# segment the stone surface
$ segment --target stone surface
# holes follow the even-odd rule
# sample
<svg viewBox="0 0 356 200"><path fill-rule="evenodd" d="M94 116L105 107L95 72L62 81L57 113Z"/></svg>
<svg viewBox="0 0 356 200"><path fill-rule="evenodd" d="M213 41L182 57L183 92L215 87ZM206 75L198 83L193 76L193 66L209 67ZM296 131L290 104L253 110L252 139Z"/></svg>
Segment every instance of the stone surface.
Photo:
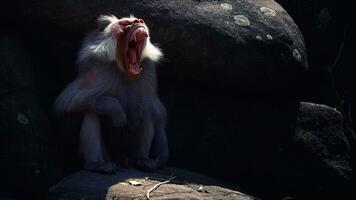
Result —
<svg viewBox="0 0 356 200"><path fill-rule="evenodd" d="M343 118L340 112L333 108L323 105L303 102L301 104L297 119L297 123L293 140L292 150L289 155L292 161L290 175L295 176L296 189L297 193L308 193L308 197L315 195L315 198L327 198L325 199L341 198L350 199L352 194L352 181L353 173L351 165L350 150L351 150L345 134L346 129Z"/></svg>
<svg viewBox="0 0 356 200"><path fill-rule="evenodd" d="M299 162L309 165L308 169L316 169L310 175L314 174L325 173L322 177L327 178L326 173L329 173L329 178L334 175L344 179L350 179L352 176L352 170L350 164L350 147L345 134L344 120L340 112L333 108L324 105L309 103L302 103L301 105L299 114L297 120L296 134L294 140L297 148L303 149L303 152L308 154L299 157L303 158L318 162L319 163ZM328 169L331 171L322 171L322 169ZM324 166L315 166L319 164ZM318 181L324 182L319 179Z"/></svg>
<svg viewBox="0 0 356 200"><path fill-rule="evenodd" d="M147 191L155 185L168 179L173 176L176 177L168 183L162 185L150 194L151 199L163 200L182 199L197 199L221 199L251 200L255 198L242 193L237 190L229 189L223 186L221 182L205 176L191 172L175 168L168 167L155 173L146 173L132 169L124 169L116 174L111 176L85 171L80 171L64 179L51 189L48 199L52 200L57 199L75 200L86 199L104 199L109 200L120 199L124 200L139 199L146 199ZM130 184L130 181L136 181L141 185L135 186Z"/></svg>
<svg viewBox="0 0 356 200"><path fill-rule="evenodd" d="M309 103L301 103L300 112L297 119L296 135L294 139L297 146L303 150L309 152L306 156L312 159L320 160L325 167L318 167L310 163L310 167L319 169L311 174L317 175L317 171L321 173L321 169L326 167L330 169L341 178L349 179L352 175L352 170L350 164L350 147L346 137L343 118L340 112L333 108L324 105Z"/></svg>

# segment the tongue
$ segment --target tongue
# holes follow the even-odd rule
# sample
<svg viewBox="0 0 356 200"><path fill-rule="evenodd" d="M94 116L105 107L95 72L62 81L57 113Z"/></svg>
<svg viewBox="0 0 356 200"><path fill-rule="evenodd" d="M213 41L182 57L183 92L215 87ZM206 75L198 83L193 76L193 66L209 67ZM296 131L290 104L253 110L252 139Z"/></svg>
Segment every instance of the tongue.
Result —
<svg viewBox="0 0 356 200"><path fill-rule="evenodd" d="M128 52L128 58L130 67L129 68L129 72L133 75L137 75L141 72L141 68L139 67L137 59L136 52L135 48L133 48L129 47Z"/></svg>
<svg viewBox="0 0 356 200"><path fill-rule="evenodd" d="M130 73L134 75L136 75L140 74L141 70L138 65L139 64L131 64L130 69Z"/></svg>

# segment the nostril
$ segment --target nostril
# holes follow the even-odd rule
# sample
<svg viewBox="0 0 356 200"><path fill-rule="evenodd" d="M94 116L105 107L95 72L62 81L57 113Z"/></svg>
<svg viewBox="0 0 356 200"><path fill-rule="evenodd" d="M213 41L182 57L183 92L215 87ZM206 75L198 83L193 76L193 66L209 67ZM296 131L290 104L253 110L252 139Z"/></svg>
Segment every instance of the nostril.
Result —
<svg viewBox="0 0 356 200"><path fill-rule="evenodd" d="M128 20L124 19L120 20L119 19L119 24L123 26L126 26L130 24L130 22Z"/></svg>
<svg viewBox="0 0 356 200"><path fill-rule="evenodd" d="M136 19L132 22L135 23L139 23L139 21L140 20Z"/></svg>
<svg viewBox="0 0 356 200"><path fill-rule="evenodd" d="M143 19L139 19L140 24L141 23L144 23L144 20Z"/></svg>

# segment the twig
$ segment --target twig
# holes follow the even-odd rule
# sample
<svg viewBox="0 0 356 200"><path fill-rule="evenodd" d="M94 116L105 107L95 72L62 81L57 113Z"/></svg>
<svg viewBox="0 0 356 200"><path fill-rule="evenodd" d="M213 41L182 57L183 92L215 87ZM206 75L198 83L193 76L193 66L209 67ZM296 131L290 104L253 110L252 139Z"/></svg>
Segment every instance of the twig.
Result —
<svg viewBox="0 0 356 200"><path fill-rule="evenodd" d="M184 181L175 180L171 181L173 180L170 181L175 183L182 184L187 184L187 182L183 180ZM157 181L163 181L167 179L153 178L147 177L147 179ZM176 176L175 178L177 178Z"/></svg>
<svg viewBox="0 0 356 200"><path fill-rule="evenodd" d="M338 51L336 58L334 60L333 64L328 68L329 72L332 72L337 64L338 64L338 62L342 54L344 48L345 42L346 33L346 29L344 29L344 39L341 44Z"/></svg>
<svg viewBox="0 0 356 200"><path fill-rule="evenodd" d="M348 111L347 115L348 113L348 119L351 121L349 122L353 122L351 113L352 109L352 105L353 104L349 103L348 107Z"/></svg>
<svg viewBox="0 0 356 200"><path fill-rule="evenodd" d="M151 200L150 195L150 193L154 191L160 186L164 184L168 183L175 178L177 177L174 176L172 177L167 180L166 181L155 184L154 186L147 191L146 196L147 200Z"/></svg>
<svg viewBox="0 0 356 200"><path fill-rule="evenodd" d="M343 107L344 102L343 101L338 89L336 85L336 80L334 75L334 71L336 67L343 52L346 38L347 36L347 31L345 27L343 30L343 39L338 50L338 52L334 61L327 69L329 76L331 79L333 90L335 91L336 99L337 100L339 105L337 106L342 113L344 117L347 117L345 111L345 110Z"/></svg>

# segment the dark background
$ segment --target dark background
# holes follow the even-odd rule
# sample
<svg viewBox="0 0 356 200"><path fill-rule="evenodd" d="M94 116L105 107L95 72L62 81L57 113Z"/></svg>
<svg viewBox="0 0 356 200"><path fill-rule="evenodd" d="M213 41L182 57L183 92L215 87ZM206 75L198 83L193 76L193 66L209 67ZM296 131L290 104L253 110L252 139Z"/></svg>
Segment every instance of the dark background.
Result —
<svg viewBox="0 0 356 200"><path fill-rule="evenodd" d="M287 88L254 92L242 88L218 69L205 68L193 63L197 49L177 55L169 52L174 52L168 41L161 48L168 53L158 67L159 96L167 108L169 115L167 130L172 151L170 165L188 169L235 182L248 193L267 199L278 199L289 195L303 199L333 198L340 195L345 199L353 197L354 179L351 174L343 177L320 164L318 158L308 157L311 153L301 151L293 146L294 129L299 110L299 102L304 101L327 105L340 111L343 117L344 130L348 145L346 162L350 162L354 170L354 126L356 94L354 77L356 69L352 60L354 33L351 27L353 17L351 7L342 1L292 0L279 0L280 5L287 11L299 28L304 37L308 59L308 72L296 72L295 79L296 83ZM47 192L48 188L65 176L80 169L81 163L76 157L77 137L73 132L64 131L75 129L76 125L65 122L53 113L52 106L57 95L76 75L75 61L80 43L85 33L95 27L94 23L81 24L81 19L73 19L72 26L61 22L60 18L42 19L51 15L51 9L41 9L41 1L14 1L1 8L1 50L0 93L1 108L0 137L1 187L0 194L6 196L28 195L40 198ZM220 37L207 26L194 26L190 22L183 21L181 25L193 27L188 29L170 25L167 30L186 30L188 35L181 34L166 40L190 40L189 30L210 37ZM161 43L164 34L155 31L158 23L178 24L173 13L162 13L162 18L156 17L152 21L144 19L152 29L153 43ZM28 117L32 123L30 128L18 125L19 112ZM294 163L307 163L306 170L296 169ZM208 45L203 48L212 49L206 56L213 56L215 45ZM96 15L92 14L92 18L83 21L94 22ZM88 5L92 11L95 4L91 0ZM199 45L201 41L189 41L190 43ZM261 80L255 85L263 85L267 83ZM145 13L143 5L138 12ZM234 48L226 46L226 52ZM136 3L129 4L134 9ZM78 12L85 10L78 7ZM184 70L178 65L185 65ZM333 190L332 194L325 192Z"/></svg>

